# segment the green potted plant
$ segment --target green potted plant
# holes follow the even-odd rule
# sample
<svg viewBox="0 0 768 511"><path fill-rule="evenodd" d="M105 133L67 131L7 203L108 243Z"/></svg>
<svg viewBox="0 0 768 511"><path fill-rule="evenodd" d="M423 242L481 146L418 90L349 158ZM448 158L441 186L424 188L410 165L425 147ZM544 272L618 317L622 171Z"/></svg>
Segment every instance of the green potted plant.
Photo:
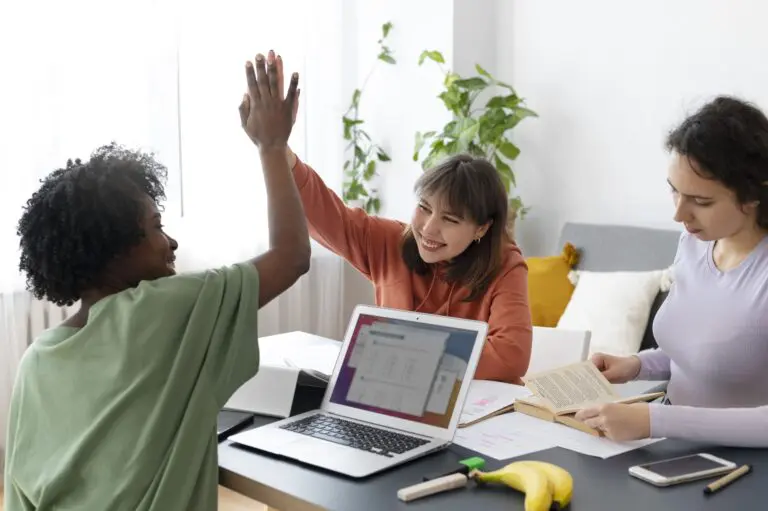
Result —
<svg viewBox="0 0 768 511"><path fill-rule="evenodd" d="M421 163L423 169L429 168L450 155L463 152L488 159L497 169L509 196L510 214L509 229L513 233L516 218L523 218L529 209L516 192L516 179L511 164L521 151L509 138L509 131L525 118L538 116L534 111L524 106L524 100L518 96L513 87L495 78L479 65L474 66L478 75L465 77L444 68L445 60L439 51L423 51L417 64L422 65L427 59L435 62L444 74L443 89L438 96L452 115L452 119L438 131L416 132L413 160L418 162L425 147L426 151ZM497 94L489 97L483 105L477 99L486 91Z"/></svg>
<svg viewBox="0 0 768 511"><path fill-rule="evenodd" d="M360 101L363 91L377 64L381 62L392 64L396 63L391 50L385 42L393 26L390 21L382 25L382 37L378 40L379 52L375 62L362 86L353 92L351 103L347 111L342 117L343 127L343 137L348 143L345 151L347 158L344 163L344 181L342 187L342 197L345 203L358 204L369 213L379 213L381 206L381 201L378 195L378 191L372 183L377 173L378 163L388 162L392 159L381 146L373 142L371 137L363 128L364 121L360 116Z"/></svg>

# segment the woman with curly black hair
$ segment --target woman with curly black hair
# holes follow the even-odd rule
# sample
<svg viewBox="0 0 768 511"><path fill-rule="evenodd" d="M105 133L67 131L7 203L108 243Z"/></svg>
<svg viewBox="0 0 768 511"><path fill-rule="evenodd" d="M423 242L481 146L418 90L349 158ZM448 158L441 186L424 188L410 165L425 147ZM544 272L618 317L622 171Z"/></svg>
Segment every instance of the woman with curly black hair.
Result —
<svg viewBox="0 0 768 511"><path fill-rule="evenodd" d="M309 267L309 239L300 200L285 155L287 140L292 129L298 77L294 75L285 98L271 51L266 65L262 55L246 65L248 91L239 107L243 130L259 148L267 191L270 234L270 250L249 261L200 273L175 275L174 261L177 242L163 231L160 208L166 169L149 155L112 144L96 150L88 161L75 160L48 176L27 204L17 230L21 239L21 268L26 274L29 289L35 296L61 305L82 304L78 313L59 326L44 332L26 352L20 365L11 403L5 470L5 511L64 509L159 510L211 510L217 507L217 442L215 426L218 411L239 386L258 372L257 310L292 285Z"/></svg>

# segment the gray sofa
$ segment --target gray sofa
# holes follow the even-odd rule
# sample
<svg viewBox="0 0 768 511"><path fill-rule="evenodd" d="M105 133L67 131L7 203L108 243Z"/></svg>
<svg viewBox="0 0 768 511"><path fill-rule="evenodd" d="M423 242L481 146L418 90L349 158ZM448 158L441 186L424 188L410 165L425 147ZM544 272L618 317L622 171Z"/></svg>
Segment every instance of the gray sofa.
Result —
<svg viewBox="0 0 768 511"><path fill-rule="evenodd" d="M562 229L558 246L560 248L568 241L580 251L580 260L576 268L588 271L647 271L664 269L670 266L674 259L680 235L680 231L630 226L589 224L585 223L566 223ZM657 347L652 331L653 318L667 294L662 291L656 298L652 307L648 323L640 349Z"/></svg>

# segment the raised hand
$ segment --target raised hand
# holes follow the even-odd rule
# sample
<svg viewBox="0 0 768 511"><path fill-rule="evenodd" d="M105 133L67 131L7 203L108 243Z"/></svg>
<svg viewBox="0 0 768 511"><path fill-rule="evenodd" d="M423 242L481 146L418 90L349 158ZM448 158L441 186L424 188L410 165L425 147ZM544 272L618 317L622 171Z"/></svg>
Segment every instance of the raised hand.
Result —
<svg viewBox="0 0 768 511"><path fill-rule="evenodd" d="M276 63L278 75L278 81L279 93L282 97L284 89L284 70L282 57L278 54L276 58ZM293 106L292 117L293 122L295 123L297 115L298 108L301 89L297 89L296 98Z"/></svg>
<svg viewBox="0 0 768 511"><path fill-rule="evenodd" d="M277 148L285 148L292 129L297 96L298 76L297 72L292 75L287 95L283 96L282 80L278 78L278 65L274 53L270 51L268 60L261 54L257 55L255 65L250 61L246 63L246 74L248 91L244 96L239 108L242 127L251 140L262 149Z"/></svg>

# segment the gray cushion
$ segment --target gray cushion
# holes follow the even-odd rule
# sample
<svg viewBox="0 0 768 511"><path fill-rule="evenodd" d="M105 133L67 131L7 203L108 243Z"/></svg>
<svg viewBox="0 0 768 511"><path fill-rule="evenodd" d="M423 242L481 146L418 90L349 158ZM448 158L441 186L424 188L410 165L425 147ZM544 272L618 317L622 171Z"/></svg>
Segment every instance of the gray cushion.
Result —
<svg viewBox="0 0 768 511"><path fill-rule="evenodd" d="M631 226L590 224L582 223L566 223L561 232L558 250L568 241L580 251L580 259L576 269L591 271L647 271L664 269L672 265L680 237L680 231ZM641 346L641 350L657 346L652 331L653 319L667 293L660 293L655 299Z"/></svg>

